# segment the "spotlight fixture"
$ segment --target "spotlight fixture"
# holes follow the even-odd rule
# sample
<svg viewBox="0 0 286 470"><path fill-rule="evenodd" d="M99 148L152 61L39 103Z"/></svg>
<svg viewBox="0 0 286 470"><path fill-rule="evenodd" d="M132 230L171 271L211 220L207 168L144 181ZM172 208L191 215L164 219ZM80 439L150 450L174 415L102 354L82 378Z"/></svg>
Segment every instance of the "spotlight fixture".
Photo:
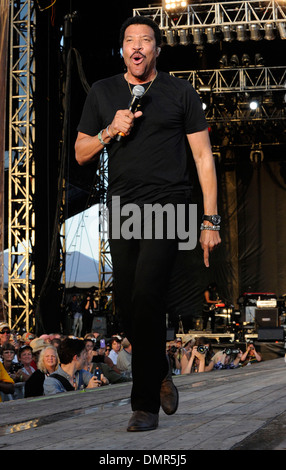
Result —
<svg viewBox="0 0 286 470"><path fill-rule="evenodd" d="M251 100L249 104L250 109L253 111L255 111L259 106L259 104L257 100Z"/></svg>
<svg viewBox="0 0 286 470"><path fill-rule="evenodd" d="M163 0L163 8L166 10L170 11L174 11L179 10L185 8L188 4L188 2L187 1L177 0Z"/></svg>
<svg viewBox="0 0 286 470"><path fill-rule="evenodd" d="M219 61L219 64L221 68L227 67L228 63L227 55L225 54L224 54Z"/></svg>
<svg viewBox="0 0 286 470"><path fill-rule="evenodd" d="M207 42L211 44L215 43L217 40L216 36L215 35L214 29L212 27L208 27L206 30Z"/></svg>
<svg viewBox="0 0 286 470"><path fill-rule="evenodd" d="M286 39L286 23L278 23L277 26L280 36L281 39Z"/></svg>
<svg viewBox="0 0 286 470"><path fill-rule="evenodd" d="M238 25L236 28L237 40L240 41L244 41L248 38L246 38L246 33L244 25Z"/></svg>
<svg viewBox="0 0 286 470"><path fill-rule="evenodd" d="M233 34L231 29L230 26L226 25L224 26L223 26L222 30L223 34L223 37L226 42L229 42L233 40Z"/></svg>
<svg viewBox="0 0 286 470"><path fill-rule="evenodd" d="M248 67L249 66L251 61L250 62L250 58L248 54L244 53L242 56L242 65L246 67Z"/></svg>
<svg viewBox="0 0 286 470"><path fill-rule="evenodd" d="M167 44L171 46L174 46L176 44L176 40L174 31L172 30L167 30L166 33Z"/></svg>
<svg viewBox="0 0 286 470"><path fill-rule="evenodd" d="M261 32L258 24L251 24L250 27L250 36L251 40L252 40L256 41L261 40L262 36L261 37Z"/></svg>
<svg viewBox="0 0 286 470"><path fill-rule="evenodd" d="M255 66L263 66L264 64L264 60L262 56L258 53L256 53L255 56Z"/></svg>
<svg viewBox="0 0 286 470"><path fill-rule="evenodd" d="M200 28L195 28L192 30L193 38L193 43L196 45L201 45L203 44L203 40L202 31Z"/></svg>
<svg viewBox="0 0 286 470"><path fill-rule="evenodd" d="M183 30L179 30L179 40L180 44L185 46L189 44L190 40L189 39L188 31L185 29L181 29Z"/></svg>
<svg viewBox="0 0 286 470"><path fill-rule="evenodd" d="M234 67L238 67L239 65L239 60L237 55L235 54L233 54L230 59L230 65Z"/></svg>
<svg viewBox="0 0 286 470"><path fill-rule="evenodd" d="M274 40L275 38L275 36L273 28L273 24L271 23L266 23L265 26L265 34L264 38L267 40Z"/></svg>

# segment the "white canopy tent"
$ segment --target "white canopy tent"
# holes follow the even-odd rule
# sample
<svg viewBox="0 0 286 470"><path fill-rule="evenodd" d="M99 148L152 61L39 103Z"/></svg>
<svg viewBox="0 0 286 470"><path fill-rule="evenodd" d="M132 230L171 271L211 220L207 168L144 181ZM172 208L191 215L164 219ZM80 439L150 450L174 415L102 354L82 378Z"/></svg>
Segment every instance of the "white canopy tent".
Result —
<svg viewBox="0 0 286 470"><path fill-rule="evenodd" d="M73 251L66 254L66 273L65 271L66 280L65 284L67 288L77 287L78 288L87 288L98 287L99 283L99 262L77 251ZM4 288L8 288L8 250L5 250L4 255ZM20 273L19 273L20 277L25 277Z"/></svg>

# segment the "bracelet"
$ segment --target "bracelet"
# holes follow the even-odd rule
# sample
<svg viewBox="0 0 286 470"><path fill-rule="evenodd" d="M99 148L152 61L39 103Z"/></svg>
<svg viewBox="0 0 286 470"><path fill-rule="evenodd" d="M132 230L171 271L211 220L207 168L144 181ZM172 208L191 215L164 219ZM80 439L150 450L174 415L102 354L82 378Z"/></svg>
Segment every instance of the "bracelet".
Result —
<svg viewBox="0 0 286 470"><path fill-rule="evenodd" d="M202 223L200 227L200 230L207 230L218 231L220 230L220 226L219 225L217 226L213 226L205 225Z"/></svg>
<svg viewBox="0 0 286 470"><path fill-rule="evenodd" d="M106 129L107 134L112 140L113 138L109 133L109 124Z"/></svg>
<svg viewBox="0 0 286 470"><path fill-rule="evenodd" d="M98 134L98 138L101 144L104 146L108 145L109 143L104 142L103 137L102 139L102 134L104 130L103 128Z"/></svg>

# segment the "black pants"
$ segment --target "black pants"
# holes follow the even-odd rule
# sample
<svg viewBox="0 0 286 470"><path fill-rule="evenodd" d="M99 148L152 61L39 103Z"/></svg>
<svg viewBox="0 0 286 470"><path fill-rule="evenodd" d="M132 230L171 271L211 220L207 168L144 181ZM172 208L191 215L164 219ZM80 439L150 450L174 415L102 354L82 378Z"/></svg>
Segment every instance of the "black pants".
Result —
<svg viewBox="0 0 286 470"><path fill-rule="evenodd" d="M132 410L142 410L157 413L160 407L160 391L161 383L168 371L168 365L166 357L166 320L168 287L173 265L178 251L178 239L168 239L165 230L163 239L133 239L127 240L122 237L118 239L110 239L110 246L113 268L115 303L121 315L124 331L132 346L132 373L133 381L131 397Z"/></svg>

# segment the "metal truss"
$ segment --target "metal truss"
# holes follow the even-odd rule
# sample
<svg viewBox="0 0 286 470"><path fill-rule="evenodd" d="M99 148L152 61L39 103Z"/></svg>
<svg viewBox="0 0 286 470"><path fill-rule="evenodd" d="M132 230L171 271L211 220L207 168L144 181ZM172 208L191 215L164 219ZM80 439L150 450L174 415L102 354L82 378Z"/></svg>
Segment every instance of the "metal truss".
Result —
<svg viewBox="0 0 286 470"><path fill-rule="evenodd" d="M182 78L188 80L201 96L209 100L209 105L205 111L207 119L211 122L226 121L257 120L285 120L286 124L285 96L286 92L285 86L286 82L286 67L282 66L268 67L254 67L231 68L208 70L180 71L171 71L170 75ZM256 111L250 111L249 106L250 99L258 99L259 105Z"/></svg>
<svg viewBox="0 0 286 470"><path fill-rule="evenodd" d="M283 91L286 93L286 66L260 67L254 67L230 68L207 70L175 71L170 72L171 75L186 79L191 82L194 88L200 91L200 89L209 89L214 93L231 93L254 92Z"/></svg>
<svg viewBox="0 0 286 470"><path fill-rule="evenodd" d="M8 324L13 328L24 325L28 332L30 328L30 321L35 295L35 266L33 258L33 251L35 240L35 212L34 208L35 192L35 169L34 152L35 116L33 99L34 95L35 75L34 45L35 41L35 15L33 2L29 0L10 1L10 49L9 92L9 173L8 204L8 249L9 253L8 262Z"/></svg>
<svg viewBox="0 0 286 470"><path fill-rule="evenodd" d="M99 184L100 198L101 200L99 206L99 298L105 296L107 297L111 295L113 280L112 264L109 245L109 219L108 210L106 204L106 198L108 182L108 154L105 148L100 157L98 173L99 173Z"/></svg>
<svg viewBox="0 0 286 470"><path fill-rule="evenodd" d="M162 31L173 30L188 29L192 30L194 28L204 29L210 27L214 28L233 27L244 25L248 30L252 24L257 24L261 30L267 24L271 24L275 27L286 21L286 1L264 0L259 1L253 0L248 1L238 1L212 2L187 5L184 9L181 9L173 13L164 9L163 6L159 7L155 6L153 7L133 9L133 15L148 16L157 22Z"/></svg>

